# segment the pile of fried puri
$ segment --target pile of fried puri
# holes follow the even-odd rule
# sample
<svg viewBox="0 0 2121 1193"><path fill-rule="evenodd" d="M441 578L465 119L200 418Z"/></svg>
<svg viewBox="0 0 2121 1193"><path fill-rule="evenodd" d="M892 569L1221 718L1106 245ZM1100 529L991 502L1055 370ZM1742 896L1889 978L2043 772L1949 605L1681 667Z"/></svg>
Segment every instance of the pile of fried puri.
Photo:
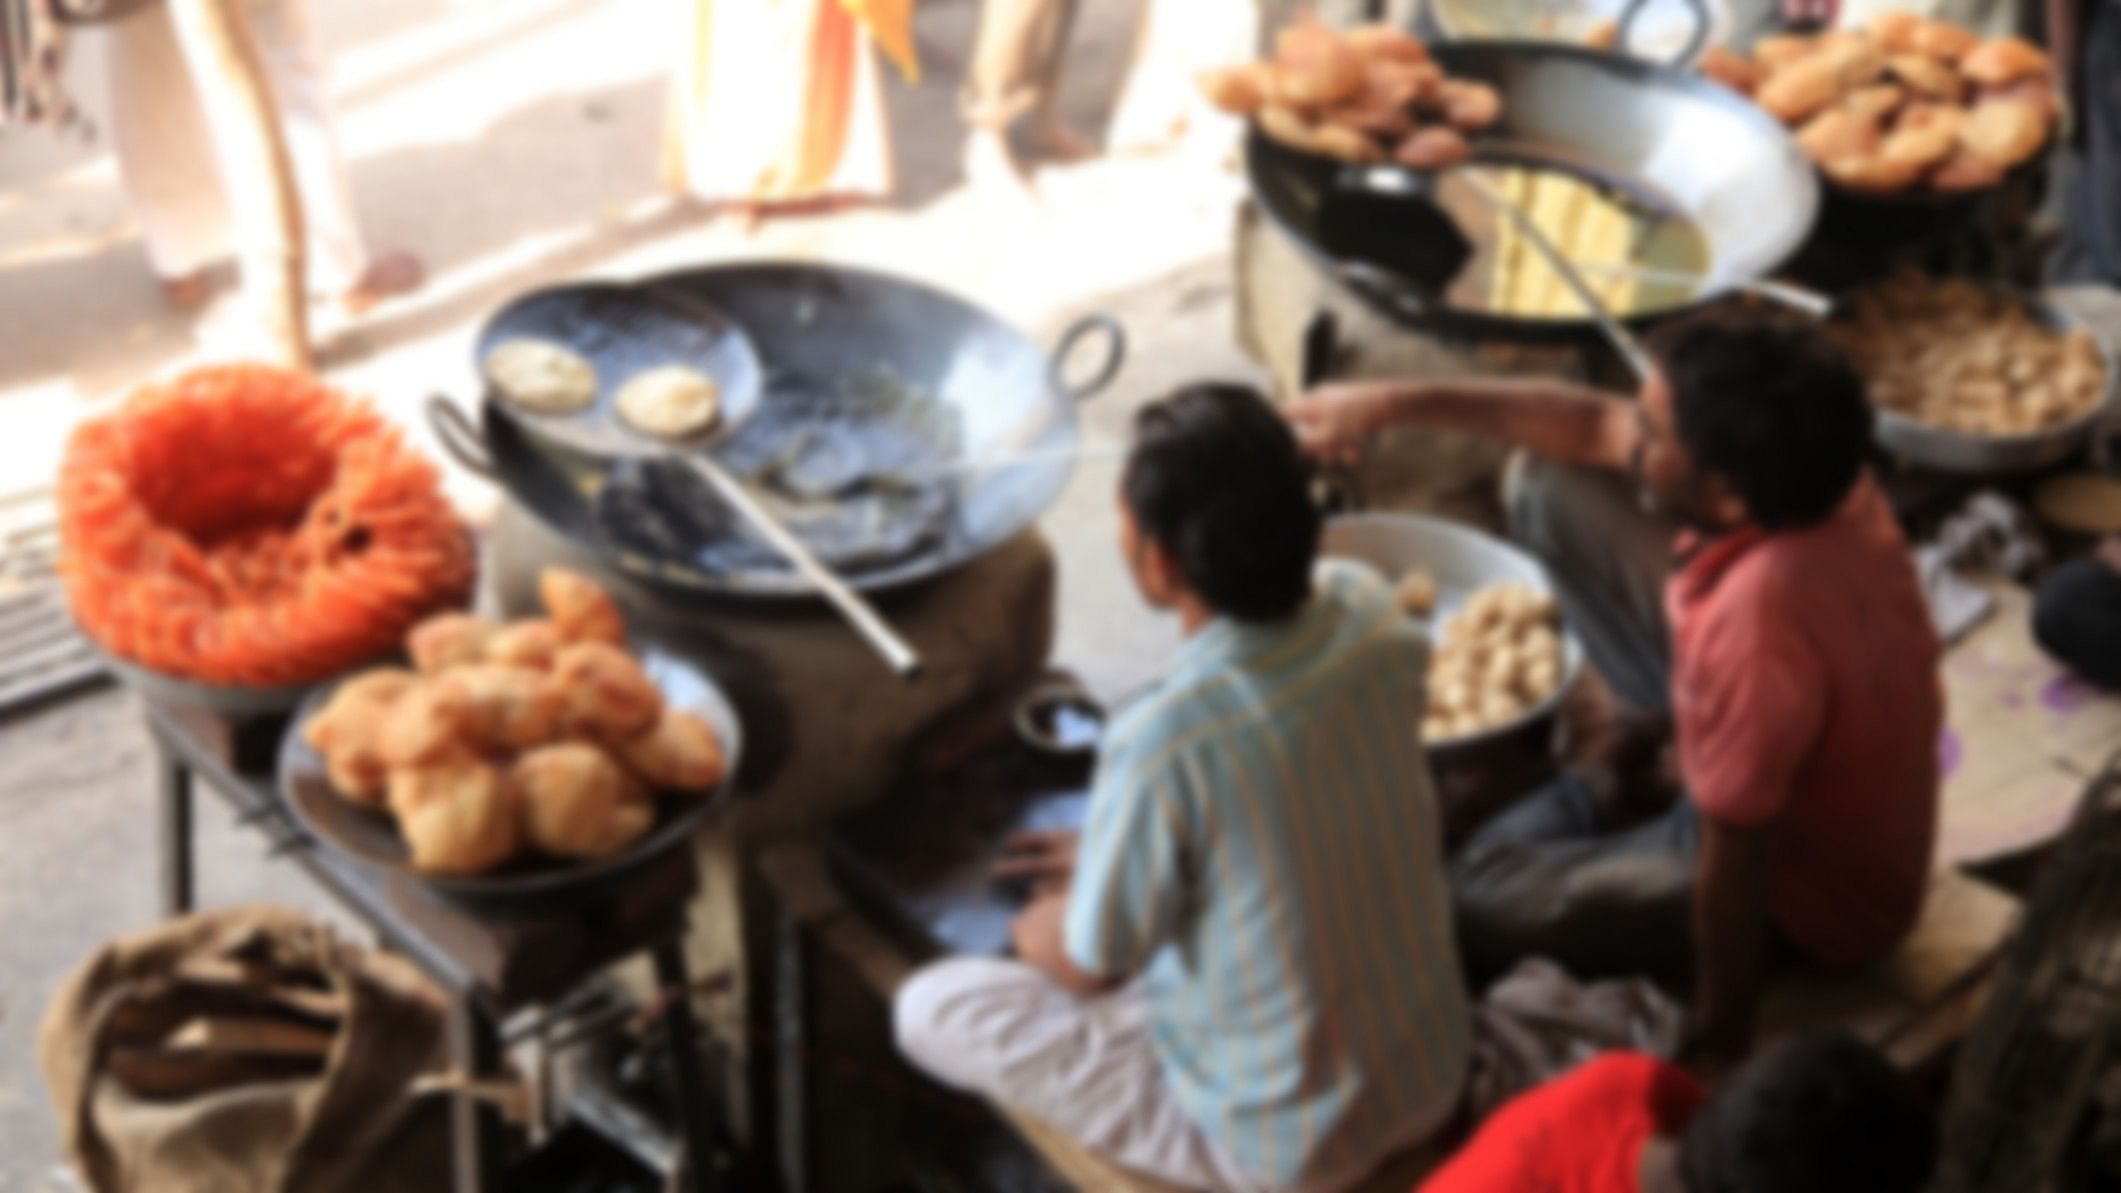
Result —
<svg viewBox="0 0 2121 1193"><path fill-rule="evenodd" d="M1718 47L1703 58L1702 73L1751 96L1769 113L1798 131L1800 144L1831 181L1844 189L1873 193L1974 191L1992 187L2046 146L2060 111L2059 91L2047 54L2015 36L1988 40L1956 25L1898 11L1880 14L1866 30L1838 30L1814 36L1775 36L1759 41L1750 60Z"/></svg>
<svg viewBox="0 0 2121 1193"><path fill-rule="evenodd" d="M551 568L541 575L538 589L548 617L502 625L462 613L439 614L414 627L405 642L415 669L375 669L346 681L301 732L324 757L332 787L345 799L391 813L419 871L442 874L482 874L530 851L561 860L611 856L648 831L655 821L654 793L710 791L726 776L726 754L712 727L694 714L670 706L625 646L624 621L606 593L579 575Z"/></svg>
<svg viewBox="0 0 2121 1193"><path fill-rule="evenodd" d="M1964 433L1991 436L2023 435L2071 422L2088 414L2108 393L2106 366L2097 342L2082 328L2062 334L2038 320L2019 298L1961 279L1933 280L1909 270L1855 294L1848 315L1830 329L1865 376L1873 403L1924 423Z"/></svg>
<svg viewBox="0 0 2121 1193"><path fill-rule="evenodd" d="M1423 738L1431 742L1453 740L1514 721L1559 689L1565 665L1558 610L1552 596L1527 585L1506 582L1487 585L1473 593L1444 625L1430 663L1427 705L1421 729ZM1433 578L1416 570L1399 581L1398 598L1403 611L1425 619L1433 614L1438 594Z"/></svg>
<svg viewBox="0 0 2121 1193"><path fill-rule="evenodd" d="M1367 25L1340 32L1306 17L1281 30L1272 59L1203 73L1197 81L1208 100L1223 111L1253 119L1267 136L1288 147L1350 163L1367 164L1391 160L1414 170L1437 170L1459 165L1470 157L1469 137L1493 126L1503 111L1499 93L1484 83L1447 77L1421 41L1395 26Z"/></svg>

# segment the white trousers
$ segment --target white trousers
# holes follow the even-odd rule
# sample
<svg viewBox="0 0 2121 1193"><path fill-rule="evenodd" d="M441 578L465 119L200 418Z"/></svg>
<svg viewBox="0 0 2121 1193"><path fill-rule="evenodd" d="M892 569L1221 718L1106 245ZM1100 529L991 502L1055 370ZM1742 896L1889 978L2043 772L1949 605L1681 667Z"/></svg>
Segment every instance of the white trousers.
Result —
<svg viewBox="0 0 2121 1193"><path fill-rule="evenodd" d="M1148 1000L1137 985L1095 999L1080 999L1022 962L968 956L937 962L918 971L900 990L894 1005L896 1036L904 1056L939 1081L1027 1115L1074 1138L1123 1167L1187 1188L1245 1193L1267 1193L1268 1187L1250 1179L1197 1129L1172 1098L1150 1041Z"/></svg>
<svg viewBox="0 0 2121 1193"><path fill-rule="evenodd" d="M1193 1124L1171 1094L1150 1039L1148 998L1138 984L1095 999L1080 999L1020 961L966 956L937 962L917 971L900 990L894 1004L895 1031L902 1054L936 1080L1028 1116L1070 1136L1124 1168L1180 1186L1219 1193L1272 1193L1273 1187L1250 1176ZM1368 1176L1367 1169L1307 1182L1297 1193L1336 1193ZM1373 1161L1420 1142L1423 1134L1412 1131Z"/></svg>
<svg viewBox="0 0 2121 1193"><path fill-rule="evenodd" d="M142 228L155 272L164 279L181 279L233 253L229 213L221 181L223 156L212 135L166 5L156 4L110 28L114 141L126 191ZM334 125L326 70L309 19L308 0L245 0L251 31L278 110L301 203L308 250L308 284L311 291L335 293L351 288L369 263L348 185Z"/></svg>

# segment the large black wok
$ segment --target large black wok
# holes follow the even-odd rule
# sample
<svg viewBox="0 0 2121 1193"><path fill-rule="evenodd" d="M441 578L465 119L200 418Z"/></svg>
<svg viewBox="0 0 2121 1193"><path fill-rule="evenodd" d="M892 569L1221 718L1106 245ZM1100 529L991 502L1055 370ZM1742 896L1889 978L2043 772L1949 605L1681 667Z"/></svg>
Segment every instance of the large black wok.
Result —
<svg viewBox="0 0 2121 1193"><path fill-rule="evenodd" d="M780 476L782 444L795 442L809 471L891 474L889 486L857 487L862 497L806 496L790 525L855 588L872 591L907 585L955 568L1029 527L1061 493L1074 467L1067 453L1080 439L1076 404L1108 386L1124 359L1124 334L1107 316L1086 317L1063 334L1053 360L1013 328L963 300L921 284L875 272L794 263L761 263L690 270L643 280L639 285L696 298L736 324L751 339L768 379L758 408L715 454L739 474ZM462 463L486 473L551 530L589 546L629 575L667 591L735 597L812 598L810 585L752 538L711 492L685 487L681 474L644 474L527 432L487 395L475 424L447 402L430 407L441 440ZM869 418L837 418L836 407L872 403L880 388L911 413L887 426ZM1102 335L1106 346L1089 377L1064 381L1061 366L1080 345ZM957 471L936 466L1022 454L1025 462Z"/></svg>
<svg viewBox="0 0 2121 1193"><path fill-rule="evenodd" d="M1629 321L1643 323L1685 313L1773 272L1806 239L1821 200L1814 168L1785 129L1738 94L1682 70L1564 45L1537 42L1455 42L1434 46L1435 58L1452 75L1491 83L1503 95L1502 121L1477 141L1475 160L1468 168L1522 166L1550 169L1593 182L1649 211L1670 212L1698 228L1706 242L1705 285L1675 292L1665 304L1646 303L1628 314ZM1511 342L1593 341L1599 336L1590 317L1539 318L1454 302L1392 262L1406 256L1388 206L1375 200L1395 182L1392 168L1370 172L1283 147L1253 130L1245 159L1254 198L1268 219L1324 271L1402 323L1452 337ZM1459 230L1475 243L1492 234L1477 218L1478 209L1446 198L1454 184L1449 171L1434 181L1433 192L1454 215L1473 209L1476 219L1457 218Z"/></svg>

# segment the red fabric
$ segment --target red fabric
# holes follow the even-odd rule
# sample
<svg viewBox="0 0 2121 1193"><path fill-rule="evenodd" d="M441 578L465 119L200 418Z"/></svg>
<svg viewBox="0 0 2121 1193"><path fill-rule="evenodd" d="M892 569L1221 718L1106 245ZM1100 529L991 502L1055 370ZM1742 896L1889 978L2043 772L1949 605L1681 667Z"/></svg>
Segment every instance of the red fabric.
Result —
<svg viewBox="0 0 2121 1193"><path fill-rule="evenodd" d="M1693 1075L1641 1053L1609 1053L1516 1098L1492 1115L1465 1147L1418 1188L1425 1193L1637 1193L1639 1156L1644 1143L1658 1134L1676 1134L1698 1112L1706 1093Z"/></svg>
<svg viewBox="0 0 2121 1193"><path fill-rule="evenodd" d="M1742 532L1694 546L1666 594L1674 638L1674 704L1682 767L1689 791L1704 815L1734 826L1776 825L1769 909L1775 922L1813 962L1833 969L1859 965L1888 952L1914 923L1927 882L1936 828L1943 699L1938 670L1940 646L1906 545L1878 488L1866 477L1834 518L1799 533Z"/></svg>

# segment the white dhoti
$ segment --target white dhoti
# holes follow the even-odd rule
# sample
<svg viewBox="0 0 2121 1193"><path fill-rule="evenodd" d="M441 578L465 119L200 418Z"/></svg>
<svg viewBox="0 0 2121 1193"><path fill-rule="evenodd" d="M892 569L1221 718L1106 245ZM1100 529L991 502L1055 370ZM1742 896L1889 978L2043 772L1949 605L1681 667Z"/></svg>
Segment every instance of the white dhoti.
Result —
<svg viewBox="0 0 2121 1193"><path fill-rule="evenodd" d="M956 958L929 965L911 977L895 999L894 1018L899 1048L910 1061L945 1085L978 1095L1064 1133L1125 1168L1188 1188L1263 1193L1266 1187L1248 1178L1198 1130L1172 1097L1150 1039L1148 1001L1138 984L1093 1000L1078 998L1026 964L993 958Z"/></svg>
<svg viewBox="0 0 2121 1193"><path fill-rule="evenodd" d="M167 7L158 3L110 27L114 141L127 192L142 228L155 272L165 280L186 277L233 254L234 240L222 180L228 152L212 135ZM308 257L308 287L315 292L339 293L350 289L369 265L369 255L359 229L334 126L327 73L310 22L308 0L245 0L252 36L277 106L302 206Z"/></svg>
<svg viewBox="0 0 2121 1193"><path fill-rule="evenodd" d="M912 1063L945 1085L974 1094L1066 1134L1122 1167L1182 1187L1226 1193L1268 1193L1273 1187L1248 1175L1190 1119L1174 1098L1151 1039L1149 998L1139 982L1102 997L1080 999L1020 961L961 956L933 963L916 972L899 991L893 1009L898 1048ZM1373 1163L1358 1171L1320 1174L1295 1193L1336 1193L1365 1179ZM1388 1142L1384 1156L1420 1143L1434 1131L1433 1123L1409 1123L1402 1137Z"/></svg>

